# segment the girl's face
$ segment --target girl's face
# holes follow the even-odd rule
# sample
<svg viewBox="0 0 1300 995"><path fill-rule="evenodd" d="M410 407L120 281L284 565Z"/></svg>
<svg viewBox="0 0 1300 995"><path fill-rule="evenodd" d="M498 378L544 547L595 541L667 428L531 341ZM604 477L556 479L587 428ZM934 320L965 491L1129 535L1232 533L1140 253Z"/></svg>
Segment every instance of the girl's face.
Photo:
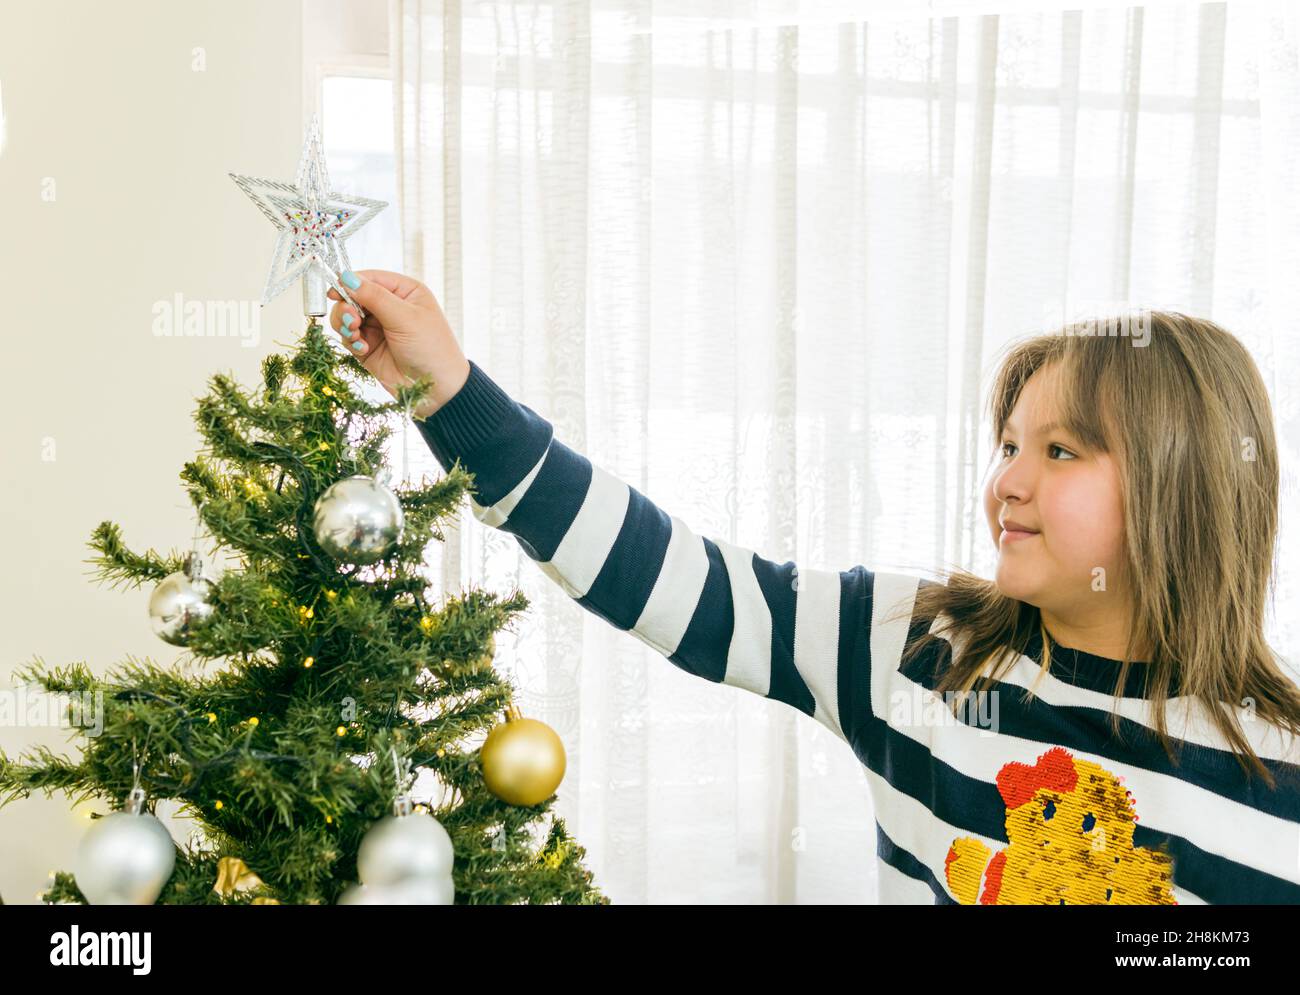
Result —
<svg viewBox="0 0 1300 995"><path fill-rule="evenodd" d="M1056 423L1056 368L1048 366L1034 373L1024 386L1007 423L984 488L984 504L998 559L995 581L1001 593L1041 608L1045 616L1065 622L1063 629L1096 631L1116 620L1123 549L1123 527L1120 480L1116 466L1108 454L1088 450ZM999 521L1012 520L1037 533L1006 535Z"/></svg>

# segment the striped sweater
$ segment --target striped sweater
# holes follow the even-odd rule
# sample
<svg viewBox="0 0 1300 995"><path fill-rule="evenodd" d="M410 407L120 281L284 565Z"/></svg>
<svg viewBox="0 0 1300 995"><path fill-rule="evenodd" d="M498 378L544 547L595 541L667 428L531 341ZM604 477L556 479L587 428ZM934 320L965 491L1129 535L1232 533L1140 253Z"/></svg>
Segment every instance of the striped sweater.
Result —
<svg viewBox="0 0 1300 995"><path fill-rule="evenodd" d="M1172 765L1154 734L1138 666L1119 700L1121 737L1110 726L1119 662L1051 643L1048 669L1041 669L1042 645L1035 640L988 696L955 715L931 691L954 646L935 639L915 660L900 666L904 648L935 626L910 611L923 578L856 567L837 572L768 561L753 551L700 534L554 437L552 423L510 397L474 362L465 387L417 427L444 470L458 462L475 475L471 509L480 522L513 534L526 554L579 605L633 635L688 673L783 702L814 718L850 747L866 770L876 820L879 902L891 904L1107 904L1300 903L1300 744L1262 721L1244 722L1247 737L1277 779L1276 788L1248 781L1197 703L1181 697L1168 703L1167 721L1180 761Z"/></svg>

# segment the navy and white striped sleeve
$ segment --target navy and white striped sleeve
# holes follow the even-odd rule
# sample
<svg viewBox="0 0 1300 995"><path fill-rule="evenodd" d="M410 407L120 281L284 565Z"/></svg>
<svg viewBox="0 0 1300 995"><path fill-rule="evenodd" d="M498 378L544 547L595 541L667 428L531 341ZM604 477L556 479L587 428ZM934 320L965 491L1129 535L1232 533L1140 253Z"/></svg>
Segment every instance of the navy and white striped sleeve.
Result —
<svg viewBox="0 0 1300 995"><path fill-rule="evenodd" d="M870 671L873 574L860 566L844 572L801 569L794 562L777 563L722 540L702 537L637 491L554 437L552 423L510 397L471 359L468 381L448 402L416 425L440 464L449 471L456 462L474 475L471 509L478 521L514 535L526 554L582 607L635 636L684 671L784 702L815 718L857 751L865 748L853 731L870 719Z"/></svg>

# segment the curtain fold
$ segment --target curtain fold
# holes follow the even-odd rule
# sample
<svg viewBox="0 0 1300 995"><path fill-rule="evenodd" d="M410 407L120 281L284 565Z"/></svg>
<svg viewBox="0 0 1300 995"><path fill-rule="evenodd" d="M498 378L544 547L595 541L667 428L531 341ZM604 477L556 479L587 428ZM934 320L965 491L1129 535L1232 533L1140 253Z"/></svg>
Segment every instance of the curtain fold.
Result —
<svg viewBox="0 0 1300 995"><path fill-rule="evenodd" d="M994 360L1010 340L1076 318L1145 306L1191 311L1223 323L1250 347L1272 392L1286 478L1272 644L1292 661L1300 657L1300 490L1300 340L1293 328L1300 229L1295 179L1300 126L1295 4L1156 4L1145 7L935 3L871 5L866 18L828 4L793 6L801 17L721 24L691 19L696 5L632 0L462 3L458 0L389 0L404 267L432 287L465 348L507 391L555 423L556 436L700 531L800 565L926 573L954 563L990 576L995 556L978 497L992 452L984 404ZM497 644L525 711L556 727L571 757L557 808L586 848L601 885L618 902L872 902L875 834L865 772L852 754L802 713L690 676L579 607L526 558L512 537L471 522L430 552L446 592L470 585L525 591L532 608ZM750 5L717 5L714 12L753 14Z"/></svg>

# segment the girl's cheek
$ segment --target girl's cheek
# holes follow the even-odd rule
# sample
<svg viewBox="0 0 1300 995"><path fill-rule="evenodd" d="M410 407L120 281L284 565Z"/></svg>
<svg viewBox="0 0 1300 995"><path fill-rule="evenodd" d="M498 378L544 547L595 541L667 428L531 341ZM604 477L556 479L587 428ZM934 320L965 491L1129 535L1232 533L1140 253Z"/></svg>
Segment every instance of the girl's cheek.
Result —
<svg viewBox="0 0 1300 995"><path fill-rule="evenodd" d="M1050 546L1054 546L1056 555L1082 569L1092 571L1101 567L1109 573L1117 561L1121 540L1121 523L1113 495L1103 482L1097 481L1096 486L1067 488L1053 495L1049 515L1044 525Z"/></svg>

